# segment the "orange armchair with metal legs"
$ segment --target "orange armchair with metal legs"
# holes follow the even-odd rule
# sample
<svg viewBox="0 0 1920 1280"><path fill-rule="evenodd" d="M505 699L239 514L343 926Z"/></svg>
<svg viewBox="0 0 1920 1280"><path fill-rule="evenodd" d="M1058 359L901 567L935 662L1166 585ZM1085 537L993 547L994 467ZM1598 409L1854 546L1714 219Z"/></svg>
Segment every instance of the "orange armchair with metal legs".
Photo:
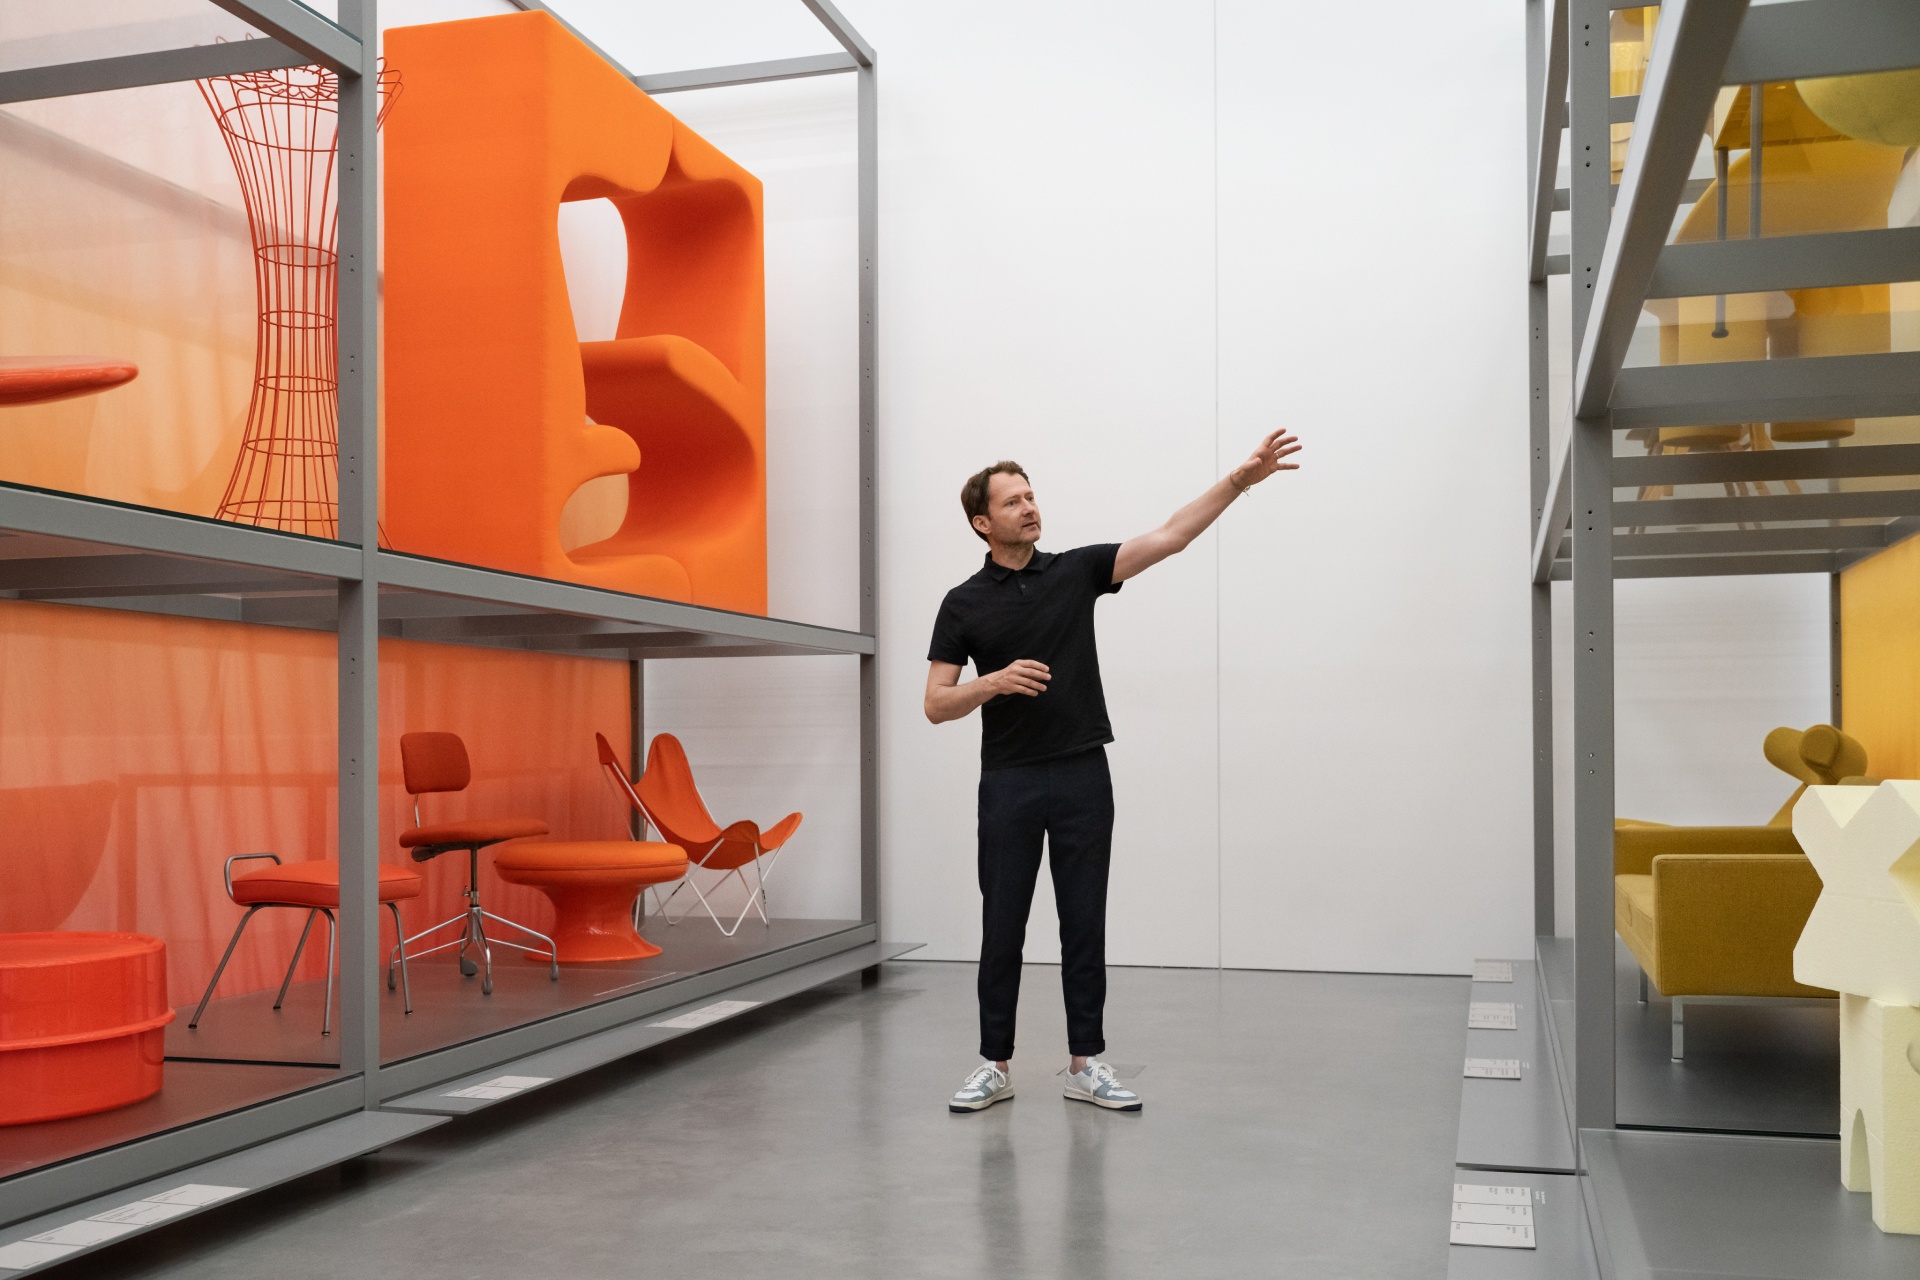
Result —
<svg viewBox="0 0 1920 1280"><path fill-rule="evenodd" d="M247 925L259 910L276 907L306 910L308 914L272 1009L280 1010L317 915L325 915L328 922L328 952L321 1035L329 1035L337 933L336 913L340 904L340 864L332 859L283 864L276 853L253 853L229 856L222 870L227 895L237 905L247 906L188 1026L196 1028ZM406 981L405 937L397 902L419 895L424 885L420 875L384 865L379 868L378 901L392 912L405 1011L411 1013L410 988ZM235 863L269 858L274 865L234 875Z"/></svg>
<svg viewBox="0 0 1920 1280"><path fill-rule="evenodd" d="M675 736L664 734L654 737L637 791L628 781L610 744L602 735L595 734L600 761L635 809L660 832L662 839L685 850L689 864L685 879L660 901L660 912L670 924L678 923L667 907L682 889L690 888L724 936L732 937L752 910L770 927L765 905L765 881L772 871L780 850L800 826L804 815L795 811L763 832L755 822L742 820L722 828L711 816L699 794L686 753ZM722 873L710 889L735 876L749 895L732 927L725 926L692 873L702 870ZM754 869L752 883L745 874L749 865Z"/></svg>
<svg viewBox="0 0 1920 1280"><path fill-rule="evenodd" d="M546 835L550 829L544 821L528 818L473 819L429 825L421 823L418 797L423 794L464 791L471 779L471 767L462 739L449 732L416 732L402 735L400 742L405 789L414 797L415 826L401 834L398 842L422 863L447 852L464 851L469 855L466 910L405 940L406 945L453 927L460 929L457 937L415 953L415 958L454 947L464 976L483 975L482 993L492 994L491 945L496 944L547 956L551 980L558 981L558 963L553 940L541 932L482 909L478 879L479 850L519 837ZM489 920L545 944L539 947L489 937L484 926ZM389 989L393 982L393 963L390 959L388 975ZM469 947L479 954L478 963L468 957Z"/></svg>

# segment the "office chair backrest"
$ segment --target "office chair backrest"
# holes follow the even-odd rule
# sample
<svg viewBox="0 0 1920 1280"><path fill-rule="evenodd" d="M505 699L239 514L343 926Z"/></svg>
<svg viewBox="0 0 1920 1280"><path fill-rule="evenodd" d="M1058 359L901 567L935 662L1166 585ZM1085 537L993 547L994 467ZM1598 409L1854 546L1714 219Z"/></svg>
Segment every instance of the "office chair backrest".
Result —
<svg viewBox="0 0 1920 1280"><path fill-rule="evenodd" d="M461 737L449 732L415 732L402 735L400 742L405 788L411 794L463 791L469 784L471 779L470 763Z"/></svg>
<svg viewBox="0 0 1920 1280"><path fill-rule="evenodd" d="M695 858L719 838L721 829L709 813L699 795L685 751L677 739L668 733L654 737L648 754L647 767L638 785L638 796L647 814L666 842L682 846Z"/></svg>

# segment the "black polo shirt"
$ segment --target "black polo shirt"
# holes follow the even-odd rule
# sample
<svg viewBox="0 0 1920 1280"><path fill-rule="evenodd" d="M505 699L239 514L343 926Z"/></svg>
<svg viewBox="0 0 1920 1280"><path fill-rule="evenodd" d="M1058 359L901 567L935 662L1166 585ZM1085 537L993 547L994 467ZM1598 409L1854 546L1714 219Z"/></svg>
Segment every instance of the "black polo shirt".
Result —
<svg viewBox="0 0 1920 1280"><path fill-rule="evenodd" d="M935 623L928 660L963 666L971 660L980 675L992 674L1023 658L1046 664L1052 676L1045 691L1037 696L1006 693L983 704L982 769L991 770L1052 759L1110 743L1114 738L1105 706L1096 647L1093 608L1098 598L1121 589L1112 579L1119 544L1099 544L1055 554L1035 551L1025 568L1013 571L987 558L981 570L945 595Z"/></svg>

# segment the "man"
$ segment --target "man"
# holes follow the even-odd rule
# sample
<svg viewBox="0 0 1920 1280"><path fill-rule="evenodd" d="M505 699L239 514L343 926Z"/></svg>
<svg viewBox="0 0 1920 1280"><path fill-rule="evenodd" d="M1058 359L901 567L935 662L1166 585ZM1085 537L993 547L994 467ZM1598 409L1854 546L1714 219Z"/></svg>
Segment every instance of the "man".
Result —
<svg viewBox="0 0 1920 1280"><path fill-rule="evenodd" d="M1070 1061L1064 1095L1110 1109L1139 1111L1143 1102L1096 1056L1106 1050L1103 1036L1105 908L1114 808L1104 744L1113 741L1098 668L1092 607L1128 579L1189 546L1241 494L1277 471L1296 469L1297 438L1276 430L1245 461L1159 528L1120 544L1091 545L1056 554L1037 551L1042 521L1025 471L1004 460L968 478L961 492L963 511L989 549L983 569L946 595L935 623L924 709L933 724L959 719L982 707L982 771L978 793L978 865L983 904L983 935L978 977L982 1061L950 1101L950 1111L976 1112L1014 1094L1009 1075L1025 932L1044 839L1058 907ZM978 676L962 684L959 677L970 659Z"/></svg>

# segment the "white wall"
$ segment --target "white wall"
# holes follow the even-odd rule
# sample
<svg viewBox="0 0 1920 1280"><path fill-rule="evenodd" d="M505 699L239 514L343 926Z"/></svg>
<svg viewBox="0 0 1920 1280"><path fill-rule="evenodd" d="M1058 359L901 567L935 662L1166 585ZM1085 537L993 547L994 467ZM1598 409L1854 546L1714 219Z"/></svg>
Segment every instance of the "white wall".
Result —
<svg viewBox="0 0 1920 1280"><path fill-rule="evenodd" d="M1822 575L1623 580L1615 588L1616 807L1620 816L1680 824L1757 824L1769 820L1798 784L1766 761L1760 748L1766 732L1779 725L1803 727L1830 720L1828 578ZM1572 596L1566 584L1555 584L1556 931L1569 935L1572 925Z"/></svg>

